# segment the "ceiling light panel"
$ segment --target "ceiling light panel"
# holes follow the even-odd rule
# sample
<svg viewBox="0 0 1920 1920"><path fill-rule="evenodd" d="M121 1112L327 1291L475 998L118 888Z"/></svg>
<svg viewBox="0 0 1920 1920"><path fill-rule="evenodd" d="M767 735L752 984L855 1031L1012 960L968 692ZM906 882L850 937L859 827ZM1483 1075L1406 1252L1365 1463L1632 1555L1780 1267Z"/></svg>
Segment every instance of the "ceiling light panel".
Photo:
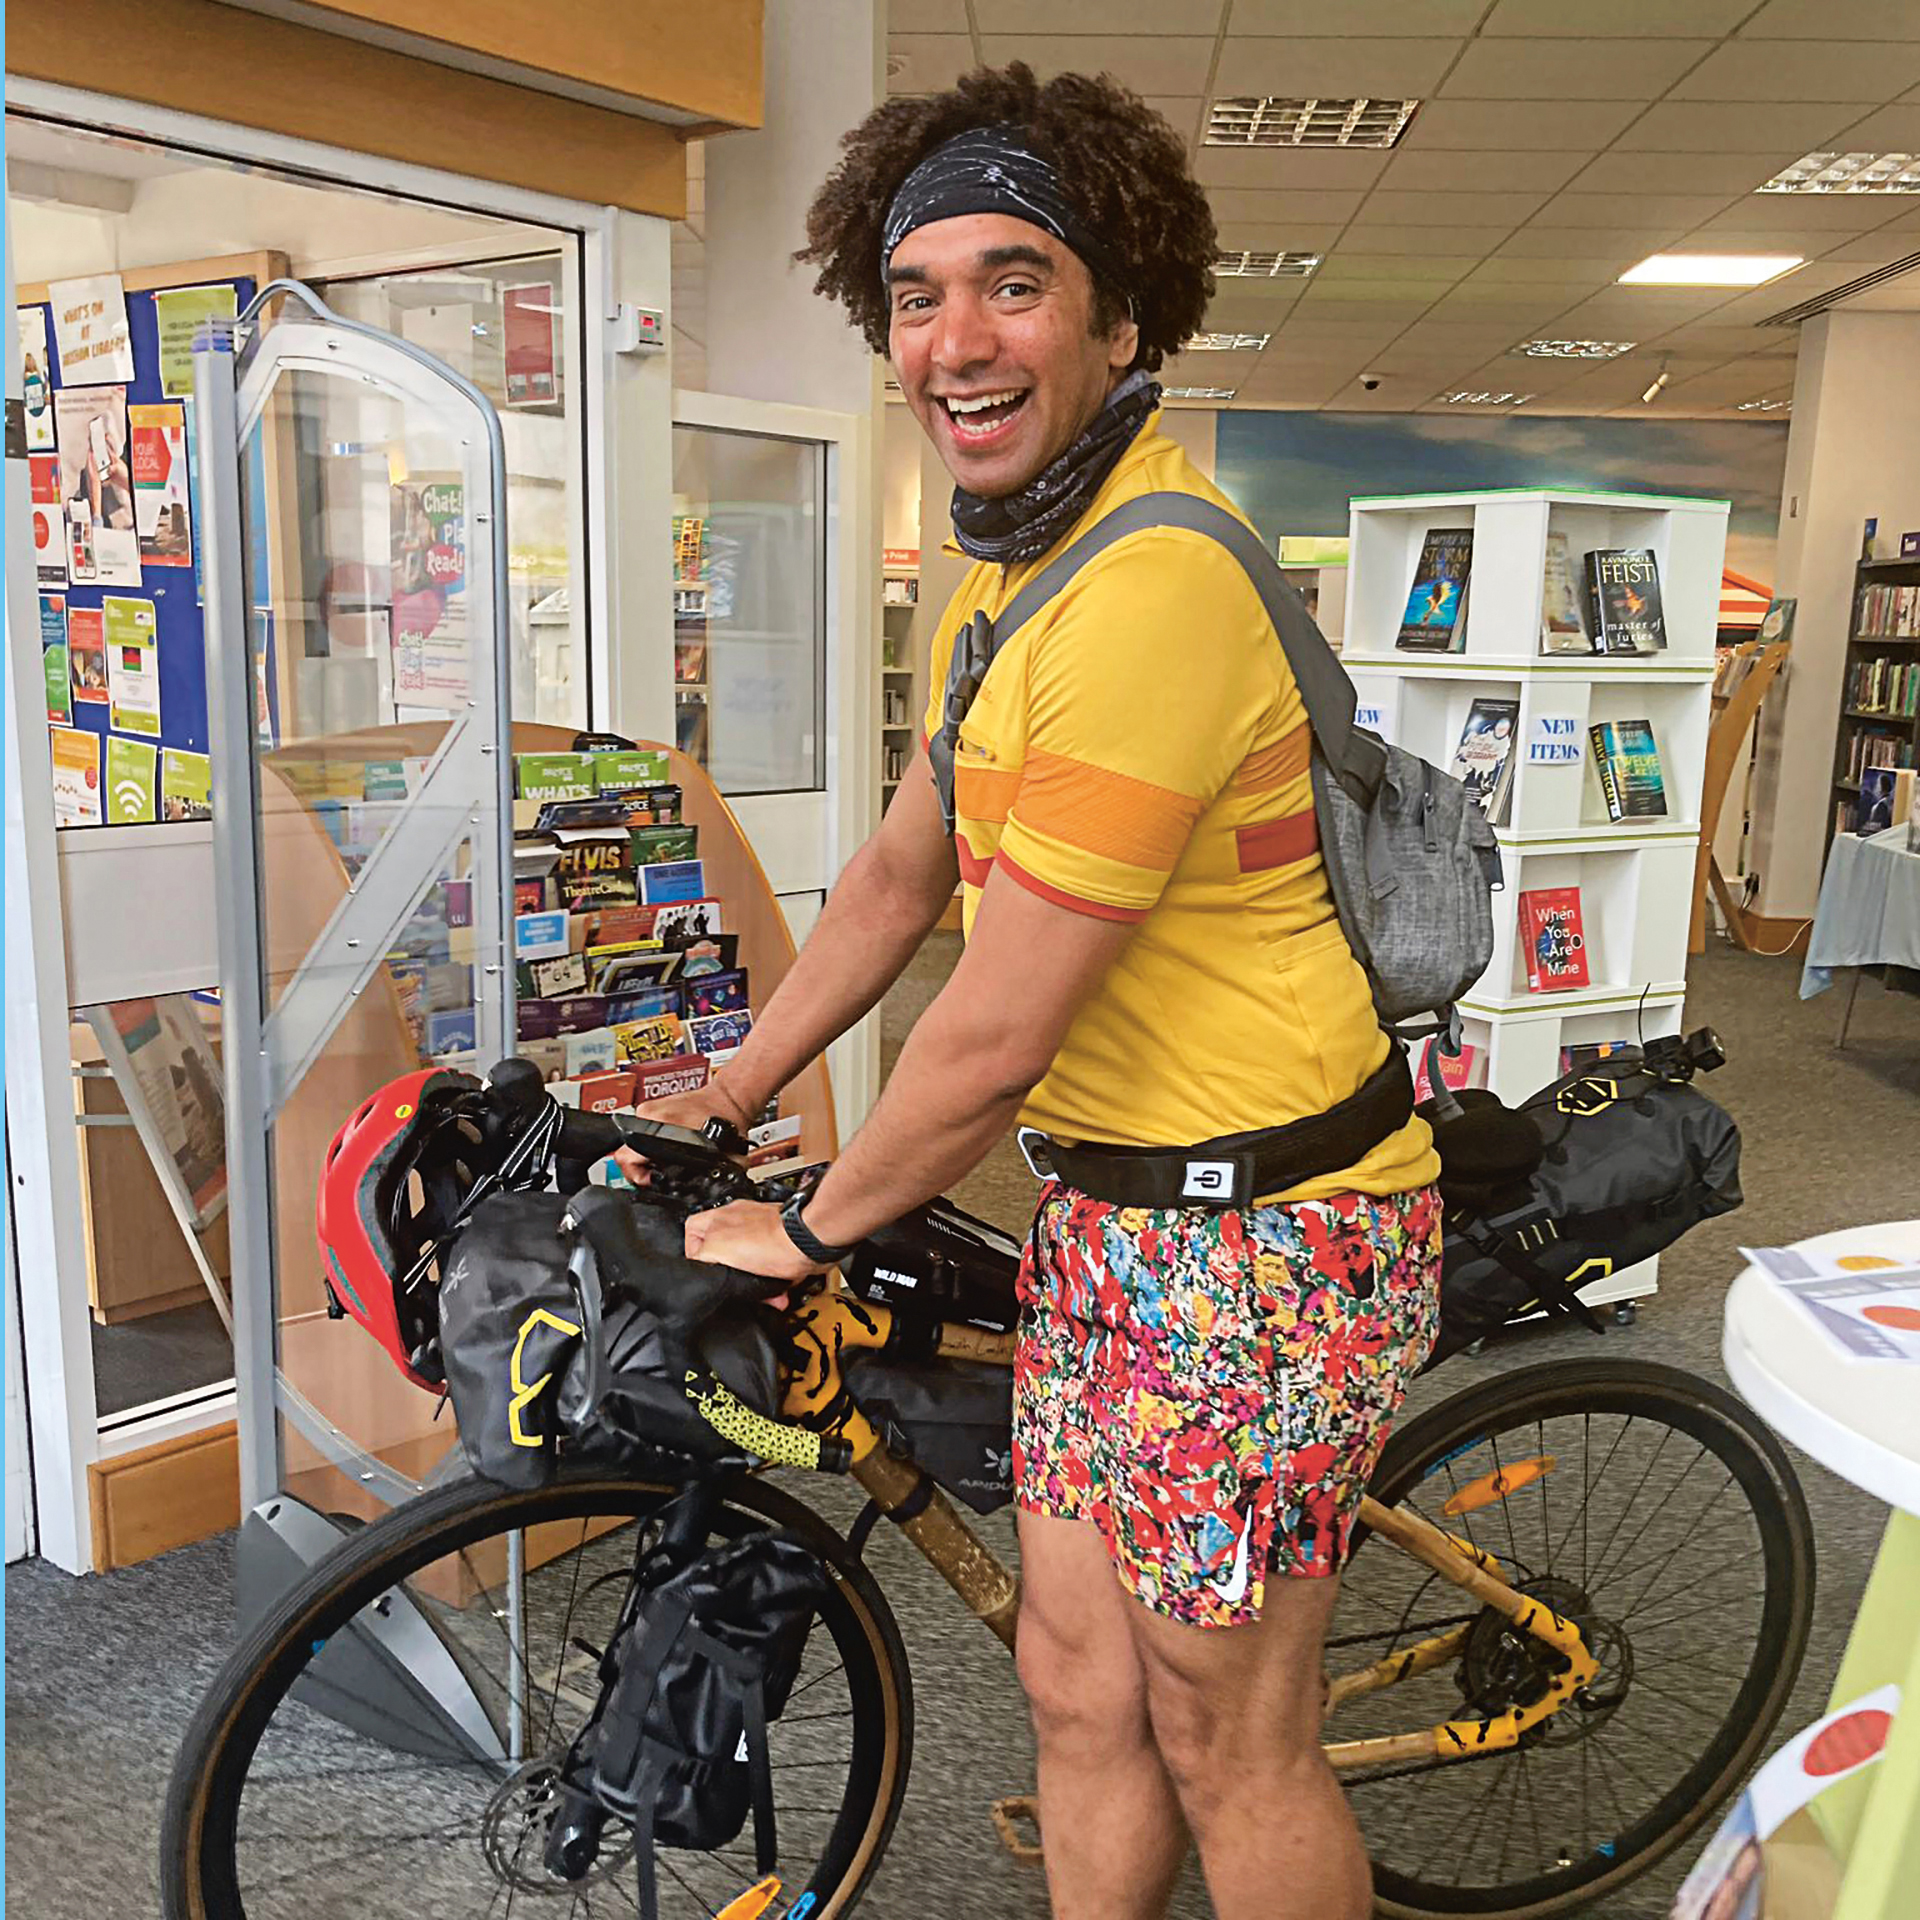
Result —
<svg viewBox="0 0 1920 1920"><path fill-rule="evenodd" d="M1180 352L1218 352L1248 350L1264 350L1272 337L1270 332L1241 332L1209 331L1195 334L1180 348Z"/></svg>
<svg viewBox="0 0 1920 1920"><path fill-rule="evenodd" d="M1183 386L1170 386L1163 389L1163 397L1175 399L1226 401L1232 400L1237 392L1237 388L1220 386L1187 385Z"/></svg>
<svg viewBox="0 0 1920 1920"><path fill-rule="evenodd" d="M1611 360L1630 351L1636 343L1631 341L1537 339L1528 341L1511 349L1512 354L1526 357L1586 360Z"/></svg>
<svg viewBox="0 0 1920 1920"><path fill-rule="evenodd" d="M1321 255L1312 252L1257 250L1224 250L1216 256L1214 268L1216 276L1260 278L1289 277L1305 277L1321 264Z"/></svg>
<svg viewBox="0 0 1920 1920"><path fill-rule="evenodd" d="M1531 400L1536 396L1530 392L1492 391L1458 391L1439 395L1441 403L1451 405L1517 406Z"/></svg>
<svg viewBox="0 0 1920 1920"><path fill-rule="evenodd" d="M1619 276L1619 284L1684 287L1748 287L1761 285L1803 264L1803 255L1680 254L1663 253L1650 256Z"/></svg>
<svg viewBox="0 0 1920 1920"><path fill-rule="evenodd" d="M1812 152L1760 186L1757 192L1779 194L1920 194L1920 154Z"/></svg>
<svg viewBox="0 0 1920 1920"><path fill-rule="evenodd" d="M1278 148L1393 148L1421 105L1417 100L1290 98L1250 96L1215 99L1202 144L1210 146Z"/></svg>

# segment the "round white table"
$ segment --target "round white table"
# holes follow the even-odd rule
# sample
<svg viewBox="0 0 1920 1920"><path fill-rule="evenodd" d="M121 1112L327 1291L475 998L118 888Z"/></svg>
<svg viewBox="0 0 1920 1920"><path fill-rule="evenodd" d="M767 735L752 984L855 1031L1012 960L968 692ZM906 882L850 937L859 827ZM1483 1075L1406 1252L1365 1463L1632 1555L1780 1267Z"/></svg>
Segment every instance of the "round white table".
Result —
<svg viewBox="0 0 1920 1920"><path fill-rule="evenodd" d="M1831 1711L1890 1681L1902 1687L1901 1707L1881 1761L1829 1789L1814 1804L1815 1816L1845 1874L1833 1920L1910 1920L1920 1890L1920 1363L1850 1359L1834 1347L1806 1313L1765 1277L1748 1267L1735 1281L1724 1306L1723 1359L1734 1386L1770 1427L1833 1472L1893 1509L1828 1702ZM1796 1250L1835 1259L1866 1256L1904 1266L1920 1265L1920 1220L1849 1229L1796 1243Z"/></svg>

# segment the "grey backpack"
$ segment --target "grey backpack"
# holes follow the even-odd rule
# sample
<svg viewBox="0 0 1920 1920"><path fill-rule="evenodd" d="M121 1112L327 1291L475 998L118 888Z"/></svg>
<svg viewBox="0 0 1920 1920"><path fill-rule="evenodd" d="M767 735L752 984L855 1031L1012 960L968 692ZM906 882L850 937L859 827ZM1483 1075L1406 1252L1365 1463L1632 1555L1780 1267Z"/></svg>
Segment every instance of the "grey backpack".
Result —
<svg viewBox="0 0 1920 1920"><path fill-rule="evenodd" d="M954 827L953 774L960 727L998 650L1097 553L1134 533L1161 527L1185 528L1216 540L1240 562L1258 593L1295 676L1312 731L1311 779L1320 844L1339 921L1367 976L1381 1021L1405 1039L1436 1028L1402 1024L1428 1014L1442 1030L1453 1025L1453 1004L1483 973L1493 950L1492 892L1503 880L1495 834L1463 783L1355 724L1356 694L1343 668L1258 536L1235 516L1200 496L1170 491L1141 496L1114 509L1033 578L993 623L980 612L957 634L945 692L943 726L928 746L949 833Z"/></svg>

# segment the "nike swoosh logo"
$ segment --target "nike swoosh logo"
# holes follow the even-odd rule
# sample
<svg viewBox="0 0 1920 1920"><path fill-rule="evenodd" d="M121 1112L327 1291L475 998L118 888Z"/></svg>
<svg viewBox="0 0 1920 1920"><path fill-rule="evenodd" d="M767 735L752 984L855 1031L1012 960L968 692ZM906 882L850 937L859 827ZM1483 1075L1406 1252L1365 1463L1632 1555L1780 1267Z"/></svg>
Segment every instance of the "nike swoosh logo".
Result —
<svg viewBox="0 0 1920 1920"><path fill-rule="evenodd" d="M1230 1606L1238 1605L1244 1598L1249 1584L1249 1547L1253 1516L1250 1510L1244 1517L1238 1545L1233 1563L1226 1577L1210 1582L1222 1602Z"/></svg>

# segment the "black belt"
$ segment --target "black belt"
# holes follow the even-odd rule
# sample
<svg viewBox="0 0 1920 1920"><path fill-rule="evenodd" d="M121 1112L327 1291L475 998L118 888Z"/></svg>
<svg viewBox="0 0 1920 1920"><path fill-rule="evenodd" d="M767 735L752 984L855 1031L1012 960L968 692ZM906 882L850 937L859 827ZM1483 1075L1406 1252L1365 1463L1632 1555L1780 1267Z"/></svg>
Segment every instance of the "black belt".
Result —
<svg viewBox="0 0 1920 1920"><path fill-rule="evenodd" d="M1033 1128L1020 1128L1017 1141L1037 1178L1055 1178L1093 1198L1119 1205L1156 1208L1249 1206L1260 1194L1280 1192L1353 1165L1407 1122L1413 1111L1413 1090L1402 1050L1393 1044L1384 1063L1356 1093L1325 1112L1277 1127L1229 1135L1183 1147L1065 1146Z"/></svg>

